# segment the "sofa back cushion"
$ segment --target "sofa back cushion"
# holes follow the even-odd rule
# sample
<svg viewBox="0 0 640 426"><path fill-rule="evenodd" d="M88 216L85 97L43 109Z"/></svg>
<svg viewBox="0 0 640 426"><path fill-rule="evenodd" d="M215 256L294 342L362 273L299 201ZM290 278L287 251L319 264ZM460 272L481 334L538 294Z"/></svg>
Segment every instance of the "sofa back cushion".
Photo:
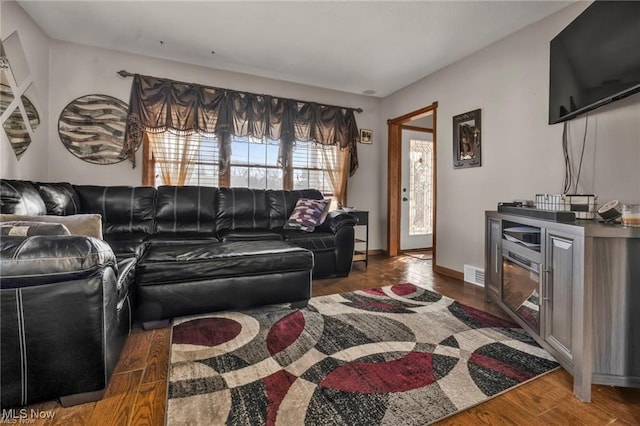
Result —
<svg viewBox="0 0 640 426"><path fill-rule="evenodd" d="M320 191L313 189L308 189L304 190L268 190L267 193L268 200L270 207L270 227L271 229L283 227L287 222L296 205L297 201L302 198L320 200L324 198Z"/></svg>
<svg viewBox="0 0 640 426"><path fill-rule="evenodd" d="M46 214L51 215L65 216L78 214L79 212L80 201L78 196L72 185L68 183L38 183L35 184L46 206Z"/></svg>
<svg viewBox="0 0 640 426"><path fill-rule="evenodd" d="M28 181L0 179L0 213L9 214L32 215L42 215L46 214L46 206L37 189L32 182Z"/></svg>
<svg viewBox="0 0 640 426"><path fill-rule="evenodd" d="M104 234L128 233L133 232L149 234L153 233L156 189L152 187L102 186L74 186L80 200L81 213L99 213L102 217Z"/></svg>
<svg viewBox="0 0 640 426"><path fill-rule="evenodd" d="M222 230L257 229L269 229L270 223L268 202L265 190L246 188L219 188L218 192L217 209L216 229L218 232Z"/></svg>
<svg viewBox="0 0 640 426"><path fill-rule="evenodd" d="M156 212L156 232L168 233L185 232L216 232L216 200L217 188L198 186L161 186L157 189Z"/></svg>

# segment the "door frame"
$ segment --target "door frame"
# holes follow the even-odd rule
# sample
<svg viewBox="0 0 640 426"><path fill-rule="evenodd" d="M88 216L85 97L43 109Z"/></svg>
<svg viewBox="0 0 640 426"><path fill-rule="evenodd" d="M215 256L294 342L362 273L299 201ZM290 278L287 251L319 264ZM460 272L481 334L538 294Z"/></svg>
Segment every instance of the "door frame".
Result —
<svg viewBox="0 0 640 426"><path fill-rule="evenodd" d="M394 257L400 253L400 229L402 154L402 127L408 127L406 123L430 114L433 115L433 204L432 212L433 236L432 251L433 255L432 266L436 265L436 224L437 210L436 206L437 192L437 109L438 101L420 109L392 119L387 120L388 128L388 148L387 187L388 191L387 204L387 256Z"/></svg>

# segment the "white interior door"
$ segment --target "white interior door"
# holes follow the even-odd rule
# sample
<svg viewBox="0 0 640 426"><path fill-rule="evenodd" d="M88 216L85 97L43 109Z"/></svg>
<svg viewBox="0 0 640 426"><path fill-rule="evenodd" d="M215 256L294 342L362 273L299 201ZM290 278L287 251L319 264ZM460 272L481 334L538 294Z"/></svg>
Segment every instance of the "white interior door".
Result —
<svg viewBox="0 0 640 426"><path fill-rule="evenodd" d="M401 229L400 250L431 248L433 243L432 217L433 199L433 133L402 129L402 171L401 216Z"/></svg>

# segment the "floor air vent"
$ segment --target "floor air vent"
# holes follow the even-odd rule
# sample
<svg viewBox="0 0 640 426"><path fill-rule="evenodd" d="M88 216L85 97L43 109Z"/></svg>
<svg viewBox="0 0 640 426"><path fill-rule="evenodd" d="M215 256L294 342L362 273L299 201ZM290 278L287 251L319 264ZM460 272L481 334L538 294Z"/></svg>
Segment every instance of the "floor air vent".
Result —
<svg viewBox="0 0 640 426"><path fill-rule="evenodd" d="M464 264L464 281L480 286L484 286L485 278L485 274L483 269L473 266Z"/></svg>

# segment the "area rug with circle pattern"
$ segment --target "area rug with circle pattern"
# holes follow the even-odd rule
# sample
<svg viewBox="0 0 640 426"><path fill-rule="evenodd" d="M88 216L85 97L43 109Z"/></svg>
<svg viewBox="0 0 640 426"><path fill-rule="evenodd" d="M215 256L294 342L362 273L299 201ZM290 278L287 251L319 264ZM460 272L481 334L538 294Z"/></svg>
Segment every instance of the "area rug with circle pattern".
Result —
<svg viewBox="0 0 640 426"><path fill-rule="evenodd" d="M167 425L367 425L425 425L485 401L489 398L556 368L559 364L515 323L459 303L428 289L405 283L385 287L312 298L306 308L294 309L281 305L238 311L228 311L176 320L173 326L167 409Z"/></svg>

